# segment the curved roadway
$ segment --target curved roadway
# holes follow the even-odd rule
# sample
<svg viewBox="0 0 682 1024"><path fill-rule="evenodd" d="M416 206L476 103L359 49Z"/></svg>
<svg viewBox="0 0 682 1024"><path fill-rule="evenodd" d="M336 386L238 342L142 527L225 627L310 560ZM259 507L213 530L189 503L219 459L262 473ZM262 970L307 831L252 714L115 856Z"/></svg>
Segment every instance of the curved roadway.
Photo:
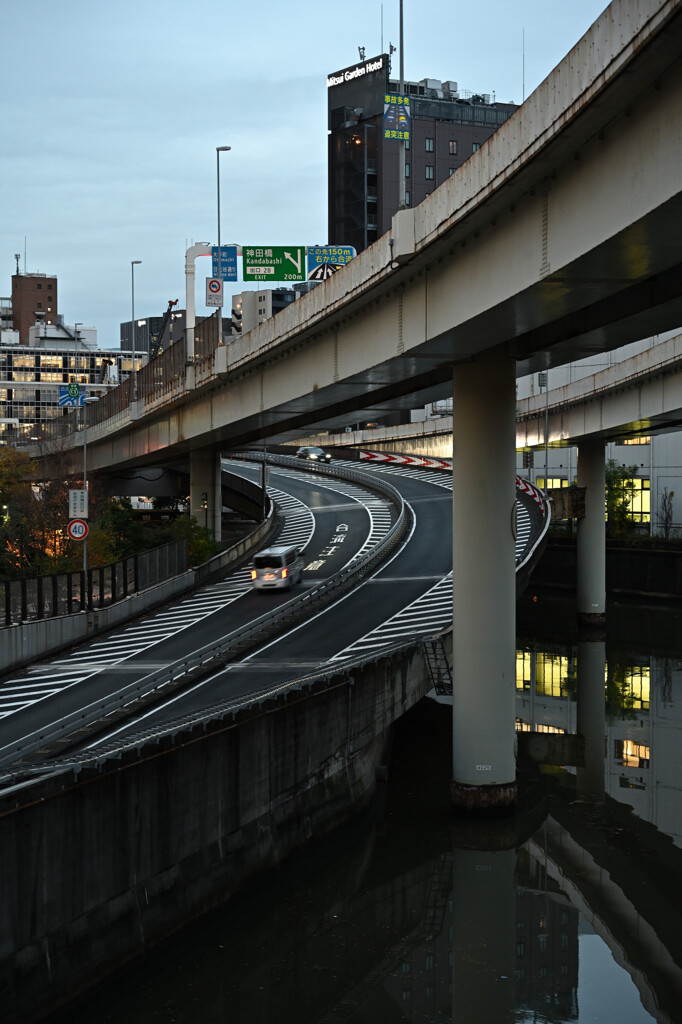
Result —
<svg viewBox="0 0 682 1024"><path fill-rule="evenodd" d="M247 699L360 654L378 651L416 634L431 634L452 622L451 549L451 473L375 465L366 472L388 474L413 511L414 523L409 537L385 564L337 601L248 655L135 716L130 722L108 730L102 741L124 740L125 733L162 728L165 722L196 715L213 704ZM253 592L248 569L241 569L224 579L57 658L34 666L0 684L1 745L17 742L27 734L113 692L131 682L188 654L291 599L288 592ZM355 484L293 466L270 468L269 492L283 521L277 543L297 543L305 552L304 588L339 571L389 530L396 512L386 500ZM519 492L518 510L517 565L537 535L537 504ZM229 470L257 480L260 466L230 463ZM336 463L358 469L358 463Z"/></svg>

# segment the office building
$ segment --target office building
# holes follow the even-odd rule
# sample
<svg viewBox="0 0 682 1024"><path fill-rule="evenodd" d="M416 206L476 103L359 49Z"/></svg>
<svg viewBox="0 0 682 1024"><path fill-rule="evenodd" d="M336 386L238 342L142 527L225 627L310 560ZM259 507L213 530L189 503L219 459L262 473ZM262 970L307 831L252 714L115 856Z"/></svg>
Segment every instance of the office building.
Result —
<svg viewBox="0 0 682 1024"><path fill-rule="evenodd" d="M457 82L428 79L404 82L401 94L399 81L390 73L389 56L383 54L332 74L327 77L328 103L328 243L350 245L361 251L390 229L399 201L399 140L407 132L405 162L406 206L416 206L478 149L517 108L514 103L499 103L488 94L474 94L459 88ZM409 121L402 102L387 102L389 98L409 100Z"/></svg>
<svg viewBox="0 0 682 1024"><path fill-rule="evenodd" d="M56 277L38 273L24 274L18 272L12 276L12 293L11 298L13 329L19 332L19 344L27 344L29 331L36 323L56 324L58 316L58 290Z"/></svg>
<svg viewBox="0 0 682 1024"><path fill-rule="evenodd" d="M229 338L251 331L261 323L280 312L320 283L318 281L297 283L290 287L256 290L249 290L232 295L231 314L231 321L225 309L224 330Z"/></svg>

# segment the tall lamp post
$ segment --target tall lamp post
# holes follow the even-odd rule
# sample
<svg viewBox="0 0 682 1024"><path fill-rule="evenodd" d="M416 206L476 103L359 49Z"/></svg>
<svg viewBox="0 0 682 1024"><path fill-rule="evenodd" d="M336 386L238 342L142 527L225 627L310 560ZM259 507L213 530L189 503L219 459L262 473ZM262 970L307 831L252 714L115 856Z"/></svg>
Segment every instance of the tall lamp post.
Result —
<svg viewBox="0 0 682 1024"><path fill-rule="evenodd" d="M221 282L221 291L222 289L222 264L221 241L221 225L220 186L220 153L230 151L230 146L216 147L217 169L217 233L218 255L218 277ZM220 326L220 341L223 342L222 331L222 303L221 301Z"/></svg>
<svg viewBox="0 0 682 1024"><path fill-rule="evenodd" d="M136 352L136 334L135 313L134 280L134 266L141 264L142 260L131 260L131 295L132 307L131 311L132 347L132 394L131 398L132 402L137 401L137 388L135 358Z"/></svg>
<svg viewBox="0 0 682 1024"><path fill-rule="evenodd" d="M87 478L87 408L89 404L93 404L99 401L99 396L86 396L83 399L83 488L85 495L86 510L89 517ZM83 540L83 570L84 578L83 585L84 593L82 596L85 611L89 608L88 568L87 543L87 535Z"/></svg>

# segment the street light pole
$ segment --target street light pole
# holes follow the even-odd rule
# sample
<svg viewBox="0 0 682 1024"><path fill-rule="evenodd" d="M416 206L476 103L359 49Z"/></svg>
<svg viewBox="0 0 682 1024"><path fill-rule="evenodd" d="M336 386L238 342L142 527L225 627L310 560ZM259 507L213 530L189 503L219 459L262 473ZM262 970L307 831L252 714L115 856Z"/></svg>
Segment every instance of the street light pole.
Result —
<svg viewBox="0 0 682 1024"><path fill-rule="evenodd" d="M221 225L220 186L220 153L230 151L230 146L216 147L217 169L217 233L218 255L218 277L221 283L221 293L222 291L222 264L221 241ZM222 344L222 304L221 302L220 325L220 340Z"/></svg>
<svg viewBox="0 0 682 1024"><path fill-rule="evenodd" d="M406 208L406 177L405 173L406 167L405 140L400 138L399 143L399 199L398 208L401 210ZM400 58L399 91L401 98L404 97L404 44L403 21L403 0L400 0L399 9L399 36Z"/></svg>
<svg viewBox="0 0 682 1024"><path fill-rule="evenodd" d="M132 307L131 311L132 317L131 323L132 333L132 394L131 398L132 402L137 402L137 386L135 361L136 349L136 335L135 312L134 283L134 266L141 264L142 260L131 260L131 297Z"/></svg>
<svg viewBox="0 0 682 1024"><path fill-rule="evenodd" d="M89 518L88 488L87 485L87 408L88 404L93 404L100 399L96 396L89 396L85 395L83 399L83 488L85 495L86 517ZM87 536L83 540L83 594L81 595L85 610L87 610L89 604L88 571Z"/></svg>

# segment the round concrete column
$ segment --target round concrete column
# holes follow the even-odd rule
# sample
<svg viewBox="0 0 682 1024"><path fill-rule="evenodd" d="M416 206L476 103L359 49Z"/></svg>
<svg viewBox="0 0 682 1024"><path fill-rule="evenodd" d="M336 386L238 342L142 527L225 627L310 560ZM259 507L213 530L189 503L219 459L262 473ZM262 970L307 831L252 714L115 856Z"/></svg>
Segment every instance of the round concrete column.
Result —
<svg viewBox="0 0 682 1024"><path fill-rule="evenodd" d="M579 640L577 652L577 730L584 740L584 765L577 769L576 778L577 794L583 797L603 800L605 796L605 756L604 739L606 731L605 692L605 671L606 665L605 644L603 640Z"/></svg>
<svg viewBox="0 0 682 1024"><path fill-rule="evenodd" d="M222 489L221 488L221 460L212 450L192 452L190 456L190 502L191 514L197 521L200 526L208 528L216 540L221 540Z"/></svg>
<svg viewBox="0 0 682 1024"><path fill-rule="evenodd" d="M603 442L589 442L578 446L577 477L578 485L585 488L585 517L578 521L577 538L577 614L580 622L591 625L599 625L605 623L605 451Z"/></svg>
<svg viewBox="0 0 682 1024"><path fill-rule="evenodd" d="M503 813L516 803L515 723L515 613L516 609L515 550L516 508L515 473L515 362L502 350L453 368L453 779L451 788L453 808L464 813Z"/></svg>
<svg viewBox="0 0 682 1024"><path fill-rule="evenodd" d="M504 1022L513 1020L516 1006L516 986L515 979L517 938L516 921L516 850L499 851L454 849L453 854L453 965L452 1024L471 1024L475 1022Z"/></svg>

